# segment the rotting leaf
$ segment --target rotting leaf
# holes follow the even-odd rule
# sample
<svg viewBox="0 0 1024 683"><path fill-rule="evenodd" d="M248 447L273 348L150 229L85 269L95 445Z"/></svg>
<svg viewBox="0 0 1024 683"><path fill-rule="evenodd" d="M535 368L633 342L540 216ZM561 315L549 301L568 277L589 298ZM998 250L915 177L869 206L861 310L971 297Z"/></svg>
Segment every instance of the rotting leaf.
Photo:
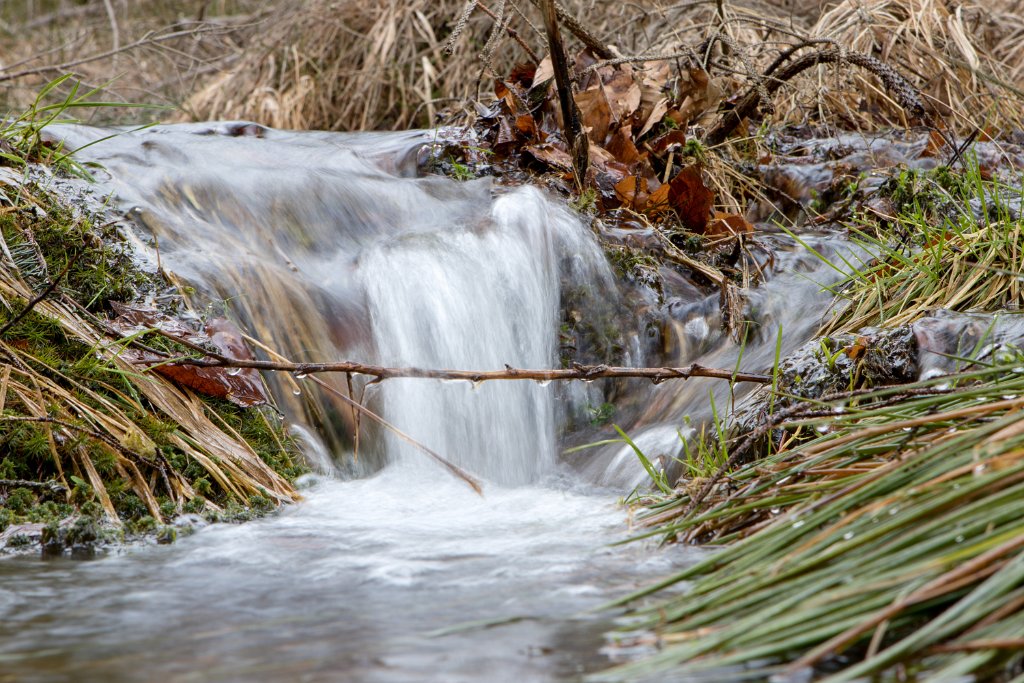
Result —
<svg viewBox="0 0 1024 683"><path fill-rule="evenodd" d="M706 232L709 235L736 235L754 232L754 227L743 215L732 213L715 212L714 218L708 226Z"/></svg>
<svg viewBox="0 0 1024 683"><path fill-rule="evenodd" d="M706 232L715 194L704 185L699 164L691 164L683 169L668 183L655 190L650 196L648 202L648 214L655 215L670 209L675 211L683 225L689 231L702 234Z"/></svg>
<svg viewBox="0 0 1024 683"><path fill-rule="evenodd" d="M206 326L205 333L197 331L182 321L168 316L154 308L141 306L134 307L112 301L112 306L119 316L109 323L110 328L122 335L131 335L147 329L158 329L170 336L198 345L212 344L221 355L242 360L252 360L252 355L242 338L242 334L234 324L223 318L211 319ZM154 371L202 394L228 400L243 407L267 404L269 400L259 373L253 369L191 366L164 363L152 367ZM154 365L167 359L150 352L127 347L119 354L131 363L142 365Z"/></svg>

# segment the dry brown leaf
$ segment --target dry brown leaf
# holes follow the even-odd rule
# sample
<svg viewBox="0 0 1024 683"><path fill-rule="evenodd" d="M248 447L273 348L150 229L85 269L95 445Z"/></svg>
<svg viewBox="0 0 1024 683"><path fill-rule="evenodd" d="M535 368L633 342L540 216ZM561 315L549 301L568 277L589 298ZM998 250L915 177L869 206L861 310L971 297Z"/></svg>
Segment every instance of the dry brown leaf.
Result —
<svg viewBox="0 0 1024 683"><path fill-rule="evenodd" d="M652 216L671 209L675 211L683 225L689 231L702 234L706 232L714 197L714 193L704 185L700 168L696 163L682 169L673 179L650 194L647 205L647 213Z"/></svg>
<svg viewBox="0 0 1024 683"><path fill-rule="evenodd" d="M631 128L628 124L624 124L615 130L607 146L607 150L615 159L631 168L642 161L643 157L633 142Z"/></svg>
<svg viewBox="0 0 1024 683"><path fill-rule="evenodd" d="M242 334L234 324L223 318L212 319L207 323L205 334L198 332L181 321L167 316L155 308L140 306L134 307L112 302L112 307L120 315L108 325L122 335L131 335L145 329L157 329L193 344L211 343L221 355L244 360L252 360L252 355L242 339ZM255 370L219 367L204 367L168 364L154 366L154 371L202 394L225 399L244 407L266 404L269 400L259 373ZM127 348L120 355L133 364L151 365L166 360L153 353Z"/></svg>
<svg viewBox="0 0 1024 683"><path fill-rule="evenodd" d="M744 216L738 214L732 213L715 212L714 218L708 226L706 232L709 235L736 235L754 232L754 226L746 220Z"/></svg>
<svg viewBox="0 0 1024 683"><path fill-rule="evenodd" d="M931 129L928 141L925 147L920 154L921 157L936 157L940 155L946 147L945 137L936 129Z"/></svg>
<svg viewBox="0 0 1024 683"><path fill-rule="evenodd" d="M629 175L624 178L614 186L616 196L623 205L629 208L637 210L642 210L647 203L648 195L647 181L643 176L633 175Z"/></svg>
<svg viewBox="0 0 1024 683"><path fill-rule="evenodd" d="M654 105L644 125L636 137L636 139L642 138L655 125L661 121L668 109L668 98L663 98Z"/></svg>
<svg viewBox="0 0 1024 683"><path fill-rule="evenodd" d="M622 122L631 117L641 104L641 90L639 85L635 82L632 70L621 69L613 72L609 78L602 85L607 99L611 107L613 117L615 121Z"/></svg>
<svg viewBox="0 0 1024 683"><path fill-rule="evenodd" d="M551 81L554 77L553 65L550 56L546 56L540 63L535 71L532 83L531 88L535 88L547 81Z"/></svg>
<svg viewBox="0 0 1024 683"><path fill-rule="evenodd" d="M524 114L515 118L515 124L516 130L527 139L531 140L537 137L538 130L533 116L529 114Z"/></svg>
<svg viewBox="0 0 1024 683"><path fill-rule="evenodd" d="M672 130L660 136L653 141L652 146L653 151L657 154L661 154L666 151L671 147L684 145L686 141L686 132L683 130Z"/></svg>
<svg viewBox="0 0 1024 683"><path fill-rule="evenodd" d="M525 146L524 151L538 161L550 167L563 172L573 172L572 160L569 154L549 143Z"/></svg>
<svg viewBox="0 0 1024 683"><path fill-rule="evenodd" d="M603 88L597 87L577 93L574 98L579 108L583 124L587 131L589 139L595 144L603 145L608 134L612 120L612 111Z"/></svg>
<svg viewBox="0 0 1024 683"><path fill-rule="evenodd" d="M643 64L643 68L640 72L643 76L639 79L641 91L641 105L638 113L640 119L646 121L654 110L660 100L665 99L668 83L670 79L671 71L669 64L663 60L656 62L647 62Z"/></svg>
<svg viewBox="0 0 1024 683"><path fill-rule="evenodd" d="M693 68L681 73L679 86L682 102L678 108L678 123L684 127L697 119L705 112L717 107L723 98L724 93L703 69Z"/></svg>

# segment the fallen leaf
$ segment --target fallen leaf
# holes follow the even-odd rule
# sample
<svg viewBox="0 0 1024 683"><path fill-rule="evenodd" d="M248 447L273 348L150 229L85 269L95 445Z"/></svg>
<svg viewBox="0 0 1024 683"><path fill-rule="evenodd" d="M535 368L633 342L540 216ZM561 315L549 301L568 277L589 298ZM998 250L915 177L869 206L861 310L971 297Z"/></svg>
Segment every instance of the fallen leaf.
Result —
<svg viewBox="0 0 1024 683"><path fill-rule="evenodd" d="M628 124L624 124L615 130L611 137L607 146L607 150L614 158L630 167L640 163L643 159L643 157L633 142L631 128Z"/></svg>
<svg viewBox="0 0 1024 683"><path fill-rule="evenodd" d="M536 138L538 132L535 120L531 114L524 114L515 118L515 126L517 131L529 140Z"/></svg>
<svg viewBox="0 0 1024 683"><path fill-rule="evenodd" d="M667 94L671 71L670 65L666 61L645 62L639 72L641 76L639 80L641 91L641 102L638 113L640 120L646 121L654 110L660 100L665 99Z"/></svg>
<svg viewBox="0 0 1024 683"><path fill-rule="evenodd" d="M531 63L516 64L509 74L507 81L515 83L522 87L527 88L531 87L532 83L535 78L537 66Z"/></svg>
<svg viewBox="0 0 1024 683"><path fill-rule="evenodd" d="M601 84L611 108L614 121L621 122L631 117L641 104L641 87L636 83L631 69L620 69L614 71L608 79Z"/></svg>
<svg viewBox="0 0 1024 683"><path fill-rule="evenodd" d="M654 106L644 125L636 137L637 140L641 138L658 123L660 123L668 109L668 98L661 98Z"/></svg>
<svg viewBox="0 0 1024 683"><path fill-rule="evenodd" d="M629 175L624 178L614 186L615 193L617 197L625 207L638 210L642 210L647 202L648 195L646 178L636 175Z"/></svg>
<svg viewBox="0 0 1024 683"><path fill-rule="evenodd" d="M656 138L651 145L653 151L657 154L662 154L670 148L677 146L681 146L685 145L686 139L686 131L677 129L672 130Z"/></svg>
<svg viewBox="0 0 1024 683"><path fill-rule="evenodd" d="M546 56L541 62L535 71L531 86L531 89L550 81L554 78L554 74L552 62L550 56Z"/></svg>
<svg viewBox="0 0 1024 683"><path fill-rule="evenodd" d="M711 235L735 235L754 232L754 226L745 219L742 215L731 213L715 212L714 218L708 226L706 230L706 234Z"/></svg>
<svg viewBox="0 0 1024 683"><path fill-rule="evenodd" d="M599 145L603 145L608 134L612 120L612 112L603 88L595 86L595 88L577 93L574 98L579 109L583 125L587 130L589 139Z"/></svg>
<svg viewBox="0 0 1024 683"><path fill-rule="evenodd" d="M925 147L920 154L921 157L936 157L940 155L947 146L943 136L937 129L932 129Z"/></svg>
<svg viewBox="0 0 1024 683"><path fill-rule="evenodd" d="M525 146L524 151L538 161L552 168L565 172L572 172L572 160L569 154L549 143Z"/></svg>
<svg viewBox="0 0 1024 683"><path fill-rule="evenodd" d="M675 211L683 225L689 231L702 234L706 232L714 197L713 193L704 185L700 168L696 163L682 169L671 181L652 192L648 200L647 214L654 215L670 209Z"/></svg>
<svg viewBox="0 0 1024 683"><path fill-rule="evenodd" d="M679 90L681 102L677 109L678 124L683 127L700 118L701 114L717 107L724 96L723 92L705 70L698 68L693 68L683 71L680 75Z"/></svg>
<svg viewBox="0 0 1024 683"><path fill-rule="evenodd" d="M844 349L845 355L852 360L858 360L865 352L867 350L869 341L867 337L863 336L857 336L854 343Z"/></svg>
<svg viewBox="0 0 1024 683"><path fill-rule="evenodd" d="M119 316L107 324L119 334L129 336L145 329L158 329L169 335L197 345L212 344L220 355L245 360L253 358L242 338L242 334L234 324L222 318L210 320L204 332L198 331L183 321L171 317L152 307L125 305L112 301L112 307ZM248 369L161 364L153 367L153 371L202 394L225 399L243 407L266 404L269 400L258 370ZM120 351L121 357L134 364L151 365L167 360L160 355L129 347Z"/></svg>
<svg viewBox="0 0 1024 683"><path fill-rule="evenodd" d="M500 151L504 148L513 145L517 142L517 138L514 132L507 116L503 116L498 119L498 129L494 141L493 146L496 151Z"/></svg>

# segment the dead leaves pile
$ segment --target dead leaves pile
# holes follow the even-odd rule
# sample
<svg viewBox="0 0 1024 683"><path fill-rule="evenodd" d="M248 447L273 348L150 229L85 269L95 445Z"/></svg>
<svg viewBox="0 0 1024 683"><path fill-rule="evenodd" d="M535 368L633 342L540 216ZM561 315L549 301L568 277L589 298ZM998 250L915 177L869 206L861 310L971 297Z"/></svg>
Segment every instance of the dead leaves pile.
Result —
<svg viewBox="0 0 1024 683"><path fill-rule="evenodd" d="M723 90L700 68L676 68L664 61L600 66L586 51L576 58L577 90L574 97L590 142L590 166L587 179L596 196L596 207L601 213L623 209L645 216L652 224L672 220L689 232L708 235L726 235L750 232L753 227L739 214L714 214L714 194L704 182L700 147L686 136L688 127L710 121L723 97ZM494 163L514 162L530 170L546 172L563 182L567 190L572 176L572 161L562 131L561 117L549 57L537 65L518 65L506 79L495 81L496 100L488 106L477 105L477 131Z"/></svg>

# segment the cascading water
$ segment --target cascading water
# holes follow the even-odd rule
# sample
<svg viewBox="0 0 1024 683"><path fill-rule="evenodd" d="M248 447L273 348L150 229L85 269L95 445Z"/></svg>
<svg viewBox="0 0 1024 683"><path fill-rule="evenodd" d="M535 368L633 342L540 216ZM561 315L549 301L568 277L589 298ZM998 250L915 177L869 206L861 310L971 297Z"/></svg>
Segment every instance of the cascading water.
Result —
<svg viewBox="0 0 1024 683"><path fill-rule="evenodd" d="M572 616L669 572L698 554L692 549L606 548L627 532L615 499L644 472L629 454L610 452L574 456L564 468L558 456L562 418L603 399L598 385L392 380L365 387L368 405L430 448L488 482L482 499L387 430L365 430L358 459L350 452L354 415L347 405L303 379L279 374L269 379L278 402L326 473L340 467L347 478L321 478L303 503L270 518L238 527L211 527L168 548L147 548L84 564L17 558L0 563L0 670L20 681L284 680L375 681L576 680L580 672L608 665L597 653L608 620ZM560 291L585 289L592 301L615 301L615 289L607 263L586 227L563 206L535 189L416 176L417 155L432 133L371 134L285 133L243 123L161 127L106 139L83 150L83 157L103 164L94 194L109 193L139 224L138 252L224 307L262 342L295 361L340 359L441 368L559 367ZM630 425L642 443L676 450L682 415L708 416L707 391L714 385L720 407L728 402L725 386L693 382L636 391ZM697 303L681 320L673 363L734 364L740 348L716 332L714 305ZM758 370L771 363L777 324L787 328L787 347L802 342L813 315L778 303L779 291L797 283L783 278L758 295L768 331L744 350L744 365ZM72 148L105 138L110 131L66 126L60 133ZM828 301L811 273L799 299L814 310ZM344 377L325 377L338 392L349 391ZM495 625L465 629L458 625L482 620ZM787 267L810 268L795 255ZM627 342L638 362L642 344Z"/></svg>
<svg viewBox="0 0 1024 683"><path fill-rule="evenodd" d="M561 279L611 286L602 254L579 221L533 188L501 189L486 180L458 184L443 178L400 177L415 170L416 151L431 138L425 134L373 135L290 134L251 126L225 126L219 130L203 126L170 127L113 138L87 150L112 176L106 186L151 234L142 249L211 299L227 300L227 308L264 342L294 360L354 359L389 366L476 369L556 366ZM506 382L471 387L465 382L439 383L420 380L392 380L370 389L366 398L400 428L457 464L490 481L507 485L534 482L553 471L556 448L552 387ZM293 420L310 422L338 452L350 441L354 420L351 409L309 383L278 376L273 381L278 401ZM422 453L390 433L383 433L364 473L377 467L382 458L407 465L425 462ZM68 143L79 147L105 134L93 128L67 128ZM344 378L333 377L334 389L348 393ZM351 469L351 458L336 457Z"/></svg>

